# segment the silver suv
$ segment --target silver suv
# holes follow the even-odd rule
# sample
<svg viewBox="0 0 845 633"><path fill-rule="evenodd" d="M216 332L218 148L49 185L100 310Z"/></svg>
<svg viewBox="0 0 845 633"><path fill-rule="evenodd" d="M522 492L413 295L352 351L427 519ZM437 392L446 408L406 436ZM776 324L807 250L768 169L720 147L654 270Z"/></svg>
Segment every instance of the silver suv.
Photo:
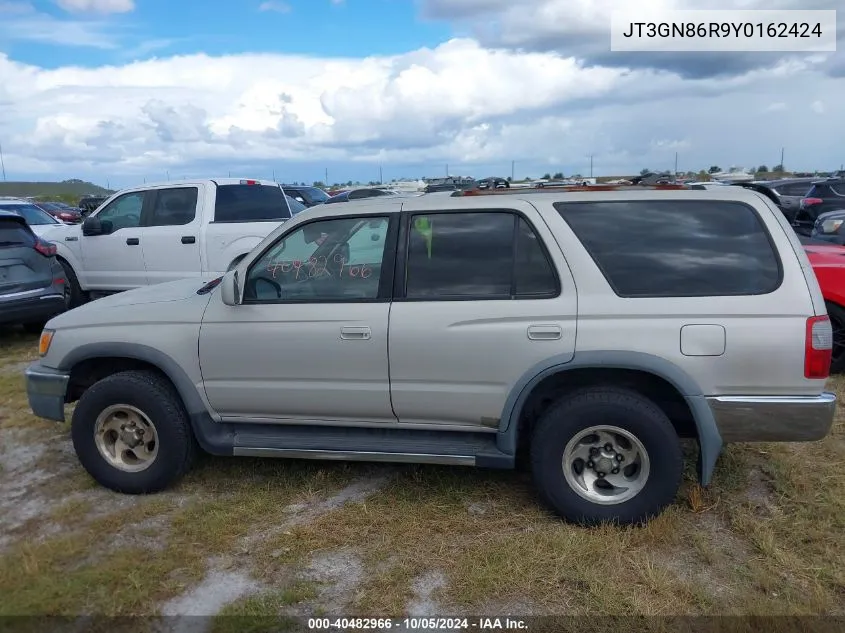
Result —
<svg viewBox="0 0 845 633"><path fill-rule="evenodd" d="M126 493L150 493L171 485L188 470L197 448L218 455L414 462L509 468L526 459L541 497L559 515L576 522L642 522L674 501L682 476L681 438L697 440L699 481L707 486L724 442L818 440L830 432L835 396L824 391L833 339L821 292L801 244L776 206L758 193L731 186L695 192L678 187L622 188L615 190L509 190L451 197L382 198L310 208L275 230L230 273L203 286L193 280L170 282L105 298L52 319L41 338L41 359L26 370L30 405L38 416L62 422L66 403L77 401L70 430L82 466L102 485Z"/></svg>

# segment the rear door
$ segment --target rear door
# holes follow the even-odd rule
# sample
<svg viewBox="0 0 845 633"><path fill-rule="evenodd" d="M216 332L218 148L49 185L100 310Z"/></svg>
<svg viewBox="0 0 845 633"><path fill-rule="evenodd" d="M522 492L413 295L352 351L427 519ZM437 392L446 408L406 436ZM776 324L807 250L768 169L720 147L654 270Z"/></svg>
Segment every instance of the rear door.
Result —
<svg viewBox="0 0 845 633"><path fill-rule="evenodd" d="M0 217L0 302L19 298L34 290L42 289L52 284L51 258L46 257L35 250L36 237L26 224L16 218Z"/></svg>
<svg viewBox="0 0 845 633"><path fill-rule="evenodd" d="M433 210L433 198L408 201L403 206L403 232L400 236L400 253L390 317L389 342L391 396L395 414L401 423L497 429L509 393L525 372L550 357L563 364L572 358L575 347L577 300L574 284L563 256L541 216L533 206L519 200L482 196L458 211Z"/></svg>
<svg viewBox="0 0 845 633"><path fill-rule="evenodd" d="M201 184L155 189L149 192L151 200L144 213L141 232L141 242L148 283L154 284L192 277L200 278L202 269L200 257L200 231L202 219L202 205Z"/></svg>

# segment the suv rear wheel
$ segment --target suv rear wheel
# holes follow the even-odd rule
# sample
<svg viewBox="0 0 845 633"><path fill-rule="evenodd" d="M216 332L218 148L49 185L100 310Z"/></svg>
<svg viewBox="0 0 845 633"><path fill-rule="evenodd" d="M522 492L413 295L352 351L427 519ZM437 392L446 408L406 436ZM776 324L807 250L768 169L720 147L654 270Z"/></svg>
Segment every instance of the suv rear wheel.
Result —
<svg viewBox="0 0 845 633"><path fill-rule="evenodd" d="M168 381L154 372L133 370L114 374L99 381L85 391L76 406L72 420L71 433L75 451L83 466L98 483L117 492L141 494L161 491L177 481L189 470L196 452L196 447L189 421L179 396Z"/></svg>
<svg viewBox="0 0 845 633"><path fill-rule="evenodd" d="M551 406L538 422L531 441L531 461L533 478L542 498L558 514L569 521L589 525L606 521L622 524L641 523L658 514L674 500L681 482L683 459L679 438L665 413L655 404L635 391L612 387L595 387L574 392Z"/></svg>

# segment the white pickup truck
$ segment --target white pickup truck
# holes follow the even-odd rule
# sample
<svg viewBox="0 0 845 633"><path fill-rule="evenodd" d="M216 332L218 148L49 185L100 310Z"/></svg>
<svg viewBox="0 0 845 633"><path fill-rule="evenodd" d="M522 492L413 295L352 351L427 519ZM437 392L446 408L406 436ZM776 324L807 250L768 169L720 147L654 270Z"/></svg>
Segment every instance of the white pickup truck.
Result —
<svg viewBox="0 0 845 633"><path fill-rule="evenodd" d="M223 274L273 230L292 215L287 196L278 184L271 181L235 179L207 179L174 181L121 190L107 199L79 225L60 225L46 233L43 238L57 244L57 258L65 269L72 296L70 305L77 305L86 299L153 284L187 278L212 278Z"/></svg>

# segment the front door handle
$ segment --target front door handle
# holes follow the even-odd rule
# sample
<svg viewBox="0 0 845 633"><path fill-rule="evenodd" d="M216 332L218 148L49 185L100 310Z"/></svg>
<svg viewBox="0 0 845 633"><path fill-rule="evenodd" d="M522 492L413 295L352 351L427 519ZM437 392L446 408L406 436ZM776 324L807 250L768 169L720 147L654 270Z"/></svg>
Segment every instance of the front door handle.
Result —
<svg viewBox="0 0 845 633"><path fill-rule="evenodd" d="M371 337L371 331L369 327L342 327L340 335L341 339L350 340L369 340Z"/></svg>
<svg viewBox="0 0 845 633"><path fill-rule="evenodd" d="M529 340L559 340L562 336L562 331L560 326L554 325L535 325L529 326L527 332Z"/></svg>
<svg viewBox="0 0 845 633"><path fill-rule="evenodd" d="M181 239L181 243L184 244L193 244L197 241L195 236L182 236Z"/></svg>
<svg viewBox="0 0 845 633"><path fill-rule="evenodd" d="M126 244L129 245L133 246L135 245L139 245L139 238L127 238L126 240Z"/></svg>

